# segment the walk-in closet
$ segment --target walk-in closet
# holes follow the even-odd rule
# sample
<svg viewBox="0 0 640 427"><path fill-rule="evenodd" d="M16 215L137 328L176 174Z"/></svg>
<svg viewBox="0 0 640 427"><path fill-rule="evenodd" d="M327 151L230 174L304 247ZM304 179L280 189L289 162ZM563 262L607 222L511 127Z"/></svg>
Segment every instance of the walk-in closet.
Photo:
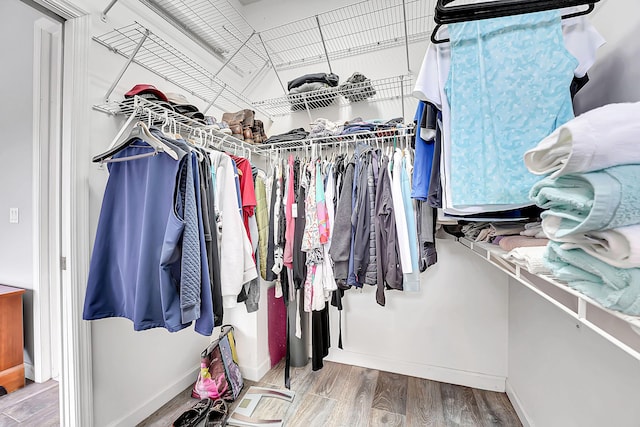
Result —
<svg viewBox="0 0 640 427"><path fill-rule="evenodd" d="M127 426L265 425L308 426L640 426L637 385L640 380L640 213L636 184L640 174L640 90L638 85L640 6L635 0L98 0L6 0L0 7L5 20L2 75L4 147L0 263L0 425Z"/></svg>

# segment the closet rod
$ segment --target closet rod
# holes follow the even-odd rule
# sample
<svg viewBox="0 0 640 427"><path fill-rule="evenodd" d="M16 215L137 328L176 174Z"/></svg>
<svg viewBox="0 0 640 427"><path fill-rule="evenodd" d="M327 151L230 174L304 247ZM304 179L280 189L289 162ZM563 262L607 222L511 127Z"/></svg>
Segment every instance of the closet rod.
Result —
<svg viewBox="0 0 640 427"><path fill-rule="evenodd" d="M395 140L412 137L414 134L414 126L412 126L373 131L333 136L311 138L302 140L286 141L267 144L256 145L252 147L256 154L274 153L274 151L307 149L313 146L328 147L353 144L355 142L374 143L391 143Z"/></svg>
<svg viewBox="0 0 640 427"><path fill-rule="evenodd" d="M104 98L104 102L109 102L109 98L111 94L121 79L128 68L134 60L135 57L149 36L151 30L145 29L143 35L135 48L127 60L125 64L108 90Z"/></svg>

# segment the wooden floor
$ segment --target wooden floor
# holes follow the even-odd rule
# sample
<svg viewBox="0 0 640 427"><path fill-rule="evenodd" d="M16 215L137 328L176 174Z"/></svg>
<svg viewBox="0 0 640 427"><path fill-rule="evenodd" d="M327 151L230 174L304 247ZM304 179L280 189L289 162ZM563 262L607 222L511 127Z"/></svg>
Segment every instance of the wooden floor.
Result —
<svg viewBox="0 0 640 427"><path fill-rule="evenodd" d="M16 391L0 397L0 427L24 426L43 427L60 426L59 407L58 381L50 380L44 383L34 383L29 381L25 387Z"/></svg>
<svg viewBox="0 0 640 427"><path fill-rule="evenodd" d="M305 368L292 368L290 389L296 392L295 400L290 404L273 399L267 399L258 406L253 416L265 418L282 418L289 427L302 427L321 426L325 427L386 426L430 426L439 427L460 426L464 427L489 426L517 427L522 426L506 394L463 387L353 366L325 362L325 367L320 371L312 372L310 362ZM190 397L190 389L182 392L166 405L153 414L138 426L169 426L184 411L191 407L196 401ZM251 385L283 388L283 365L282 361L257 383L245 381L244 392ZM241 396L235 403L241 402Z"/></svg>

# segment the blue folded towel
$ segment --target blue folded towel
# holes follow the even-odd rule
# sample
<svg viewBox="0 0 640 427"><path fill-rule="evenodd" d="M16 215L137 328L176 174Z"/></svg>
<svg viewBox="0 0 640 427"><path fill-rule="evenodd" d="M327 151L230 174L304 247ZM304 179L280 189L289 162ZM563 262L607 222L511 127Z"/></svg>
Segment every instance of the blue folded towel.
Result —
<svg viewBox="0 0 640 427"><path fill-rule="evenodd" d="M572 174L554 178L546 178L536 183L531 189L530 198L539 206L548 210L542 214L544 231L552 239L559 238L581 232L614 228L640 223L640 164L613 167L583 174Z"/></svg>
<svg viewBox="0 0 640 427"><path fill-rule="evenodd" d="M605 307L623 312L632 315L640 315L640 268L622 269L614 267L587 254L581 249L561 249L560 244L552 241L548 244L545 254L545 264L556 278L566 282L571 287L593 299Z"/></svg>

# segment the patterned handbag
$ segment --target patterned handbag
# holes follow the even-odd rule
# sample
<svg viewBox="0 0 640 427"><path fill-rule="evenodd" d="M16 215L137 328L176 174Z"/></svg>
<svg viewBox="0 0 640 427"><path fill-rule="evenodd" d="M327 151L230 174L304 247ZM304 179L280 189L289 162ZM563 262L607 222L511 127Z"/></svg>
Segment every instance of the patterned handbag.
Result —
<svg viewBox="0 0 640 427"><path fill-rule="evenodd" d="M192 397L202 399L208 398L213 399L222 399L230 402L235 400L240 393L243 387L243 379L238 366L233 327L229 325L223 325L221 331L219 338L207 347L201 354L201 368L192 392Z"/></svg>

